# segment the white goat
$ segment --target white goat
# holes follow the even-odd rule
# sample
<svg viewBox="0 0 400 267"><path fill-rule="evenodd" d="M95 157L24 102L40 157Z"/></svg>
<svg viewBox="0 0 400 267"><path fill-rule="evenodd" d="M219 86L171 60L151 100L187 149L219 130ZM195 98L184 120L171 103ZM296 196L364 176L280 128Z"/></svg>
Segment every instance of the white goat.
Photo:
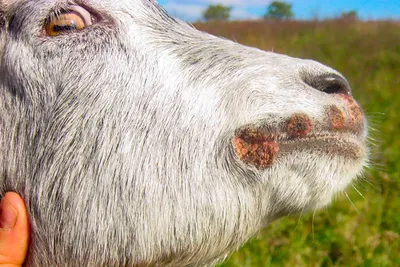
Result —
<svg viewBox="0 0 400 267"><path fill-rule="evenodd" d="M168 15L152 0L90 0L78 1L56 0L0 0L0 195L9 190L17 191L25 198L31 219L32 239L26 266L198 266L211 265L223 259L276 218L292 213L319 208L328 204L336 193L342 191L360 172L367 157L366 138L366 124L362 111L352 97L348 83L339 73L314 61L298 59L250 48L200 32Z"/></svg>

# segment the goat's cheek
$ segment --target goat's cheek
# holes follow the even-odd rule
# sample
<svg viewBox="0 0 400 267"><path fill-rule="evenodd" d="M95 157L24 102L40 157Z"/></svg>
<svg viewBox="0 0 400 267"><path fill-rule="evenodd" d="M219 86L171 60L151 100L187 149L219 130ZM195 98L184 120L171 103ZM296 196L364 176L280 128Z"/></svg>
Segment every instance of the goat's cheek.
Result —
<svg viewBox="0 0 400 267"><path fill-rule="evenodd" d="M279 151L279 145L275 142L271 141L267 141L258 139L249 141L244 138L240 136L235 136L233 139L233 146L237 155L241 161L247 164L252 165L260 169L265 169L272 165Z"/></svg>

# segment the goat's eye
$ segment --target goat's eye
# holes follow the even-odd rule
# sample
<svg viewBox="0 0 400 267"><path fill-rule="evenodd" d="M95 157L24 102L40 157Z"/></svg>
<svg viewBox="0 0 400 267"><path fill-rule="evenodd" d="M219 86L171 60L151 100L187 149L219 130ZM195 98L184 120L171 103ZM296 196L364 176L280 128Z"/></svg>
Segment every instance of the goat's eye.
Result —
<svg viewBox="0 0 400 267"><path fill-rule="evenodd" d="M50 36L55 36L66 33L84 29L89 26L92 25L93 21L92 15L85 9L80 6L73 5L66 9L62 9L64 10L54 12L48 19L45 25L45 29L46 33Z"/></svg>

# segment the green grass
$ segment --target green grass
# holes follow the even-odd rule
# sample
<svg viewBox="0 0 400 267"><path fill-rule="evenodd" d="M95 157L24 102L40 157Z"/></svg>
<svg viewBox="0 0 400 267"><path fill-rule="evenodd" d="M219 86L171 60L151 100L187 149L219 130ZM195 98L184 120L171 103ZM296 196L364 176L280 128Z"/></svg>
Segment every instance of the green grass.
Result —
<svg viewBox="0 0 400 267"><path fill-rule="evenodd" d="M333 67L345 75L352 85L353 93L366 112L371 127L370 134L374 141L371 167L356 186L365 198L351 187L346 191L352 203L342 194L328 209L312 214L306 214L301 217L283 218L273 223L221 265L225 267L234 266L400 266L400 104L400 22L355 22L339 20L319 22L238 22L203 24L194 25L199 29L234 40L243 44L296 57L313 59Z"/></svg>

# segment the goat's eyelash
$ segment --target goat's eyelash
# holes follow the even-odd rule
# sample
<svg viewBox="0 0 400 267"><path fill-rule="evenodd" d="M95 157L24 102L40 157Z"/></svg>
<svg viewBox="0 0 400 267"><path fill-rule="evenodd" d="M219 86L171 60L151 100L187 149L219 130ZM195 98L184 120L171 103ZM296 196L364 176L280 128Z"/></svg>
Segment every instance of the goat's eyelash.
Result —
<svg viewBox="0 0 400 267"><path fill-rule="evenodd" d="M50 21L58 18L63 14L68 13L70 10L67 8L60 8L52 11L47 19L47 21Z"/></svg>

